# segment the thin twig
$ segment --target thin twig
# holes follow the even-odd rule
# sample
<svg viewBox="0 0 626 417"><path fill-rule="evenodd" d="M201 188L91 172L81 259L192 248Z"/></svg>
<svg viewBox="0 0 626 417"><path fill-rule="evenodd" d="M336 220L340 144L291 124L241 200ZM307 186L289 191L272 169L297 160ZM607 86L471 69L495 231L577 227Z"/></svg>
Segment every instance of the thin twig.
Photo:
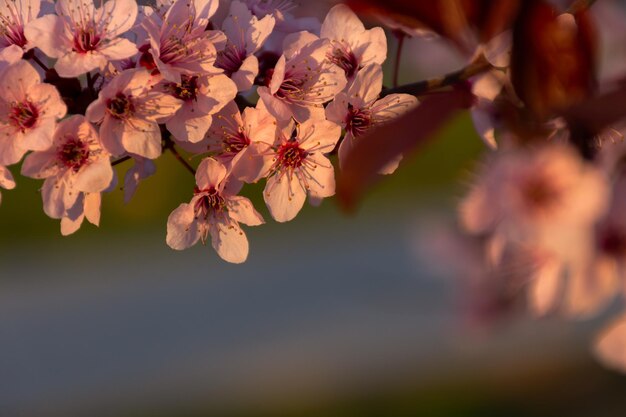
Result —
<svg viewBox="0 0 626 417"><path fill-rule="evenodd" d="M33 52L32 55L30 57L33 61L37 63L44 71L49 71L49 69Z"/></svg>
<svg viewBox="0 0 626 417"><path fill-rule="evenodd" d="M176 149L173 142L170 138L166 138L164 144L164 148L165 150L169 150L174 156L191 174L195 176L196 172L196 171L180 154Z"/></svg>
<svg viewBox="0 0 626 417"><path fill-rule="evenodd" d="M426 94L438 89L451 86L467 80L472 77L492 69L494 67L482 56L463 69L437 78L430 79L408 84L385 90L381 94L382 97L396 93L403 93L418 96Z"/></svg>
<svg viewBox="0 0 626 417"><path fill-rule="evenodd" d="M116 160L111 163L112 166L115 166L131 159L131 157L127 155L127 156L122 157Z"/></svg>

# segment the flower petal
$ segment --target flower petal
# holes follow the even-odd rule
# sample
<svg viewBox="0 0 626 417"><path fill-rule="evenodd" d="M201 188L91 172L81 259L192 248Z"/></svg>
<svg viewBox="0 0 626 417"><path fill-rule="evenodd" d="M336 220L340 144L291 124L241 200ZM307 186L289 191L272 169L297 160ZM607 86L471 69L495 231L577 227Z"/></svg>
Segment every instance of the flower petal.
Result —
<svg viewBox="0 0 626 417"><path fill-rule="evenodd" d="M201 236L199 230L192 205L184 203L174 210L168 217L166 242L172 249L179 250L187 249L197 243Z"/></svg>
<svg viewBox="0 0 626 417"><path fill-rule="evenodd" d="M302 208L306 199L306 191L295 173L280 172L274 175L267 180L266 186L263 195L267 206L273 218L279 222L286 222L295 218Z"/></svg>
<svg viewBox="0 0 626 417"><path fill-rule="evenodd" d="M228 224L220 224L222 223L213 224L210 228L211 239L213 247L221 258L228 262L237 264L245 262L248 256L249 248L247 237L236 222L232 221Z"/></svg>

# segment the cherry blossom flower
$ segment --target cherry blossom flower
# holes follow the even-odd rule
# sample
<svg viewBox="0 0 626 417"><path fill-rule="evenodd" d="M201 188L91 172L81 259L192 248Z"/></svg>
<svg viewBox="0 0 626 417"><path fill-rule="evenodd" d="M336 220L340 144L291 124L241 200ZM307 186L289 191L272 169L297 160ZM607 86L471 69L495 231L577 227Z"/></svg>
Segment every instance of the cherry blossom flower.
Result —
<svg viewBox="0 0 626 417"><path fill-rule="evenodd" d="M21 60L7 67L0 73L0 165L10 165L16 163L30 150L44 150L50 147L57 120L65 116L67 109L58 92L54 86L42 83L40 75L28 62Z"/></svg>
<svg viewBox="0 0 626 417"><path fill-rule="evenodd" d="M182 250L195 245L199 240L204 244L210 234L213 247L221 258L228 262L235 263L241 263L245 261L248 255L249 247L246 236L240 227L239 222L251 226L256 226L264 223L262 216L255 210L249 199L237 195L241 187L241 183L231 178L225 166L212 158L203 160L197 170L196 179L197 187L191 202L182 204L169 215L167 226L167 244L174 249Z"/></svg>
<svg viewBox="0 0 626 417"><path fill-rule="evenodd" d="M10 171L10 170L5 167L1 166L0 167L0 187L7 190L10 190L15 188L16 184ZM2 200L2 196L0 193L0 203Z"/></svg>
<svg viewBox="0 0 626 417"><path fill-rule="evenodd" d="M325 155L334 149L341 134L341 128L337 124L324 120L308 120L294 128L293 122L286 124L281 130L275 142L274 162L269 172L263 196L272 216L277 222L286 222L292 220L300 211L308 194L313 204L317 204L324 198L334 195L335 191L335 183L334 170L330 161Z"/></svg>
<svg viewBox="0 0 626 417"><path fill-rule="evenodd" d="M326 53L330 42L307 32L300 32L288 36L285 40L285 50L284 55L280 57L275 67L268 86L258 88L258 93L271 114L279 120L288 120L293 116L298 122L303 122L309 119L324 119L324 109L322 105L330 100L345 87L347 81L343 72L340 68L326 60Z"/></svg>
<svg viewBox="0 0 626 417"><path fill-rule="evenodd" d="M135 0L109 0L96 9L91 0L59 0L56 4L57 15L52 14L44 16L34 21L25 29L26 37L37 47L49 57L58 59L54 68L61 77L75 77L98 68L103 70L109 61L125 59L137 54L137 47L129 40L120 36L132 28L137 17L138 8Z"/></svg>
<svg viewBox="0 0 626 417"><path fill-rule="evenodd" d="M222 28L229 41L223 50L219 51L215 66L224 70L225 74L233 80L237 86L238 91L247 91L252 87L259 70L258 60L254 54L259 50L274 28L275 20L273 16L268 15L260 19L253 15L245 4L238 1L232 1L229 14L222 24Z"/></svg>
<svg viewBox="0 0 626 417"><path fill-rule="evenodd" d="M360 69L370 64L383 64L387 56L387 40L383 29L378 26L368 31L353 11L347 6L339 4L333 7L327 15L322 25L320 37L330 40L331 44L327 54L329 60L343 69L348 80L352 81Z"/></svg>
<svg viewBox="0 0 626 417"><path fill-rule="evenodd" d="M16 47L23 51L27 51L33 47L25 35L25 27L29 25L31 21L35 20L40 13L41 0L5 0L0 3L0 51L8 47Z"/></svg>
<svg viewBox="0 0 626 417"><path fill-rule="evenodd" d="M224 75L207 75L191 76L183 75L180 83L164 82L164 91L182 102L182 106L166 123L167 128L177 141L196 143L203 139L212 122L212 116L236 97L237 90L233 81Z"/></svg>
<svg viewBox="0 0 626 417"><path fill-rule="evenodd" d="M543 274L544 282L538 282L535 297L541 303L533 303L544 308L534 311L541 315L548 311L557 309L566 316L587 317L595 314L620 292L626 280L626 222L623 215L626 204L624 193L626 189L626 177L621 175L615 181L613 188L613 197L607 214L585 238L573 242L578 248L574 259L561 259L561 265L556 264L550 277Z"/></svg>
<svg viewBox="0 0 626 417"><path fill-rule="evenodd" d="M207 146L208 150L216 153L216 159L229 167L234 177L248 183L253 183L259 180L268 170L272 163L272 154L270 147L275 143L277 132L277 122L267 111L260 101L256 108L248 107L241 113L233 101L223 109L216 117L207 135Z"/></svg>
<svg viewBox="0 0 626 417"><path fill-rule="evenodd" d="M339 160L341 165L353 148L358 139L376 126L390 121L408 111L418 104L417 98L406 94L392 94L378 100L379 95L382 89L383 77L381 65L375 64L370 64L359 72L347 92L339 93L326 109L326 115L327 119L339 124L346 130L346 134L339 148ZM389 164L380 171L384 174L389 174L394 172L398 166L399 160Z"/></svg>
<svg viewBox="0 0 626 417"><path fill-rule="evenodd" d="M166 80L180 84L182 74L192 77L202 74L216 74L222 72L214 67L217 52L212 40L216 34L206 30L210 18L216 11L218 4L218 0L176 0L170 6L163 19L156 13L146 17L142 24L149 37L149 45L144 52L149 53L156 68Z"/></svg>
<svg viewBox="0 0 626 417"><path fill-rule="evenodd" d="M42 188L42 195L45 213L52 218L60 219L67 218L62 224L62 234L72 233L81 225L76 223L80 217L80 223L86 206L89 212L87 218L97 226L99 217L99 203L95 206L91 204L94 197L87 198L86 194L98 194L109 187L113 179L113 170L110 163L110 155L103 148L95 128L81 115L74 115L60 123L53 137L53 144L48 150L33 152L27 156L22 167L22 174L33 178L46 179ZM97 208L98 214L94 213Z"/></svg>
<svg viewBox="0 0 626 417"><path fill-rule="evenodd" d="M586 238L593 225L606 211L609 192L606 179L600 170L584 162L570 147L554 144L530 150L501 151L490 160L474 187L461 205L460 211L462 224L471 234L491 234L497 242L532 242L535 246L553 251L560 255L570 252L578 247L574 243Z"/></svg>
<svg viewBox="0 0 626 417"><path fill-rule="evenodd" d="M101 90L97 100L90 104L85 115L92 123L101 123L100 130L102 143L105 149L114 156L119 156L126 152L150 159L154 159L161 155L161 132L158 124L164 122L169 118L183 105L183 101L153 88L156 80L143 68L123 71Z"/></svg>

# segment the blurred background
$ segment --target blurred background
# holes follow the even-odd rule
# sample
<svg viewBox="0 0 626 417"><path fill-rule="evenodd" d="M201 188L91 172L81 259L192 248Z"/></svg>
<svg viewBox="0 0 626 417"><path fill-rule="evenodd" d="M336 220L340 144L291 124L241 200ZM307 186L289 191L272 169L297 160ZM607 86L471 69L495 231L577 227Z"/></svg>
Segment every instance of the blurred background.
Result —
<svg viewBox="0 0 626 417"><path fill-rule="evenodd" d="M428 250L429 243L437 244L447 224L454 224L455 208L484 149L466 113L454 121L417 155L407 157L396 174L379 183L352 216L342 213L331 198L319 208L308 207L291 223L245 228L250 242L250 257L243 266L224 264L210 247L199 245L182 253L170 250L165 243L166 218L173 209L191 197L193 178L167 153L157 161L158 173L141 184L133 201L124 206L120 189L104 197L101 228L86 224L73 236L61 238L58 222L43 215L38 181L19 177L17 189L3 192L0 224L0 417L53 416L419 416L626 416L626 377L603 369L591 356L590 345L598 323L552 319L534 320L522 313L484 322L468 319L461 277L448 276L440 266L461 263L454 251L447 256ZM401 75L403 84L463 67L463 59L450 48L437 48L424 40L407 40ZM331 2L305 3L298 13L323 17ZM244 190L268 220L258 185ZM393 61L395 42L390 34L389 62ZM117 166L121 179L130 164Z"/></svg>

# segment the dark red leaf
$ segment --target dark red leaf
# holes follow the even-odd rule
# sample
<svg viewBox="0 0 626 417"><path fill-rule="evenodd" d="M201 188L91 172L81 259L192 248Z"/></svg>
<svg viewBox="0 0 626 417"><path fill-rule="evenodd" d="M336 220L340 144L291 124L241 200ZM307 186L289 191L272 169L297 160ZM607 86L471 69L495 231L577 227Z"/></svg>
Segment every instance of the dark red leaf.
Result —
<svg viewBox="0 0 626 417"><path fill-rule="evenodd" d="M337 192L340 204L347 210L352 210L362 195L377 179L379 170L400 155L404 155L419 148L423 144L460 110L470 106L473 98L470 92L464 89L458 89L453 91L437 94L428 98L412 111L392 122L376 129L369 134L359 139L356 146L346 159L344 166L338 177Z"/></svg>
<svg viewBox="0 0 626 417"><path fill-rule="evenodd" d="M576 103L581 102L592 95L596 87L595 76L596 69L595 56L595 33L588 13L585 9L574 16L561 14L545 0L528 0L523 2L521 12L514 29L511 69L512 82L518 95L536 119L545 120Z"/></svg>

